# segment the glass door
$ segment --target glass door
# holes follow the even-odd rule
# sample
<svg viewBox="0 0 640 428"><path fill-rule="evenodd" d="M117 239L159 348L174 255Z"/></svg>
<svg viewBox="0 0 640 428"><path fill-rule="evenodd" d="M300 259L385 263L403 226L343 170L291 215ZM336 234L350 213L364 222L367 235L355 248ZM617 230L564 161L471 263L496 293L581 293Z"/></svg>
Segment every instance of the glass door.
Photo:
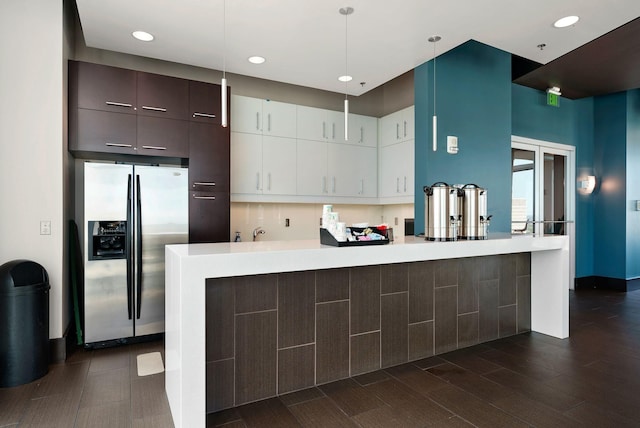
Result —
<svg viewBox="0 0 640 428"><path fill-rule="evenodd" d="M570 241L570 283L572 286L575 272L574 228L575 198L575 147L519 137L512 137L512 234L517 235L527 234L536 236L567 235Z"/></svg>

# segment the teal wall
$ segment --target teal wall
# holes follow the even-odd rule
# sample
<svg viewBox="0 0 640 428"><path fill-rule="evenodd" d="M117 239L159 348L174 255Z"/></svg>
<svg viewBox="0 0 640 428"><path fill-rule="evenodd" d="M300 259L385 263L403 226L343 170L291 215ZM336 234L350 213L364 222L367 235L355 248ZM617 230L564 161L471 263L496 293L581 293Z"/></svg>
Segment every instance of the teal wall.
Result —
<svg viewBox="0 0 640 428"><path fill-rule="evenodd" d="M452 184L474 183L488 190L488 214L493 215L489 232L510 232L511 216L511 148L511 55L475 41L470 41L436 58L436 110L438 118L438 152L432 152L433 80L433 60L414 69L415 100L415 184L415 229L417 233L424 232L424 197L423 186L442 181ZM451 155L446 152L446 135L458 136L459 154Z"/></svg>
<svg viewBox="0 0 640 428"><path fill-rule="evenodd" d="M640 211L635 211L635 202L640 199L640 90L576 100L561 99L559 108L547 106L545 92L511 83L511 55L473 40L437 57L437 80L438 152L432 152L433 83L433 60L414 69L416 132L415 147L415 229L417 233L424 232L424 199L423 186L443 181L453 184L475 183L488 189L488 213L493 215L490 232L510 232L511 200L511 135L575 146L576 150L576 176L596 175L598 182L593 195L576 194L576 277L599 276L622 279L640 278ZM456 155L446 154L446 135L458 136L460 152Z"/></svg>
<svg viewBox="0 0 640 428"><path fill-rule="evenodd" d="M593 120L594 98L589 98L577 100L560 99L559 107L551 107L546 104L546 92L514 84L512 84L512 131L513 135L573 146L576 147L576 173L577 177L594 174L593 164L594 160L594 141L593 137L594 125ZM594 275L594 220L595 196L577 193L575 222L576 234L576 277L582 277Z"/></svg>
<svg viewBox="0 0 640 428"><path fill-rule="evenodd" d="M640 90L627 91L626 134L626 206L626 279L640 277L640 211L636 211L636 201L640 200Z"/></svg>
<svg viewBox="0 0 640 428"><path fill-rule="evenodd" d="M595 249L594 254L594 269L595 275L622 279L626 278L626 218L625 214L626 204L625 188L626 180L626 93L617 93L610 95L602 96L595 98L594 114L596 118L594 130L595 147L594 156L594 167L599 184L595 194L596 198L594 224Z"/></svg>

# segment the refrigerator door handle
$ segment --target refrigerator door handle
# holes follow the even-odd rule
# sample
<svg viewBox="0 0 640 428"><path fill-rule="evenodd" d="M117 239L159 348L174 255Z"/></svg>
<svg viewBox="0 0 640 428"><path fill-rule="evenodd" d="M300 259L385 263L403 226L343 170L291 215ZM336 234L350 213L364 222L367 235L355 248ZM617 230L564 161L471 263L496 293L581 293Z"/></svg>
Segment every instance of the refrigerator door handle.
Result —
<svg viewBox="0 0 640 428"><path fill-rule="evenodd" d="M130 230L132 223L131 224L132 206L132 197L131 193L132 189L132 175L128 174L127 203L126 222L128 230L126 241L126 272L127 294L128 318L132 320L132 270L131 237Z"/></svg>
<svg viewBox="0 0 640 428"><path fill-rule="evenodd" d="M140 319L141 306L142 290L142 223L141 219L142 215L141 210L140 176L136 174L136 202L137 206L136 215L136 302L137 306L136 315L137 319Z"/></svg>

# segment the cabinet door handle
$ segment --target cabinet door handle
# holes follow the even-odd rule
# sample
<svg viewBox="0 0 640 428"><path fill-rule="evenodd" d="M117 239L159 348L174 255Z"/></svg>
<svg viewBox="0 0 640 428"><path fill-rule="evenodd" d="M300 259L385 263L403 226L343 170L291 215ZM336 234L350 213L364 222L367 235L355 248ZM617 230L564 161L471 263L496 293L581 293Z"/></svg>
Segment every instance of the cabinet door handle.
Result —
<svg viewBox="0 0 640 428"><path fill-rule="evenodd" d="M117 147L130 148L133 146L130 144L112 143L108 142L104 145L111 147Z"/></svg>
<svg viewBox="0 0 640 428"><path fill-rule="evenodd" d="M400 193L399 182L399 177L397 177L396 184L396 192L399 193Z"/></svg>
<svg viewBox="0 0 640 428"><path fill-rule="evenodd" d="M332 123L332 140L335 140L336 136L335 123Z"/></svg>
<svg viewBox="0 0 640 428"><path fill-rule="evenodd" d="M143 104L142 109L145 110L161 112L165 112L168 110L165 108L160 107L144 106Z"/></svg>
<svg viewBox="0 0 640 428"><path fill-rule="evenodd" d="M256 174L256 190L260 191L260 174L258 171Z"/></svg>
<svg viewBox="0 0 640 428"><path fill-rule="evenodd" d="M407 135L407 124L406 119L403 123L404 129L404 137L408 136Z"/></svg>
<svg viewBox="0 0 640 428"><path fill-rule="evenodd" d="M360 143L363 143L364 141L364 127L361 126L360 129Z"/></svg>
<svg viewBox="0 0 640 428"><path fill-rule="evenodd" d="M193 187L200 186L214 186L217 184L214 182L194 182L193 185Z"/></svg>
<svg viewBox="0 0 640 428"><path fill-rule="evenodd" d="M400 124L396 123L396 139L399 139L400 138L399 131L399 125Z"/></svg>
<svg viewBox="0 0 640 428"><path fill-rule="evenodd" d="M202 113L198 112L194 112L192 116L192 117L196 118L194 117L214 118L217 116L214 114Z"/></svg>
<svg viewBox="0 0 640 428"><path fill-rule="evenodd" d="M364 179L361 179L361 183L360 190L359 194L364 194Z"/></svg>
<svg viewBox="0 0 640 428"><path fill-rule="evenodd" d="M151 146L143 145L142 147L143 149L158 150L167 150L167 148L166 147L158 146Z"/></svg>
<svg viewBox="0 0 640 428"><path fill-rule="evenodd" d="M268 117L268 132L271 132L271 115L269 112Z"/></svg>
<svg viewBox="0 0 640 428"><path fill-rule="evenodd" d="M324 176L322 178L322 193L327 193L327 178L328 177Z"/></svg>
<svg viewBox="0 0 640 428"><path fill-rule="evenodd" d="M256 130L260 130L260 123L259 112L256 112Z"/></svg>
<svg viewBox="0 0 640 428"><path fill-rule="evenodd" d="M323 121L322 126L322 137L326 139L327 138L326 135L326 122Z"/></svg>
<svg viewBox="0 0 640 428"><path fill-rule="evenodd" d="M334 175L332 178L332 193L335 193L336 191L336 178Z"/></svg>
<svg viewBox="0 0 640 428"><path fill-rule="evenodd" d="M131 108L133 107L132 104L126 103L115 102L109 101L107 101L104 103L110 106L115 106L120 107Z"/></svg>
<svg viewBox="0 0 640 428"><path fill-rule="evenodd" d="M214 196L199 196L195 194L193 194L193 198L195 199L206 200L214 200L217 198Z"/></svg>
<svg viewBox="0 0 640 428"><path fill-rule="evenodd" d="M407 190L407 178L408 177L404 176L404 191L406 194Z"/></svg>
<svg viewBox="0 0 640 428"><path fill-rule="evenodd" d="M269 171L268 176L268 181L267 190L271 191L271 174Z"/></svg>

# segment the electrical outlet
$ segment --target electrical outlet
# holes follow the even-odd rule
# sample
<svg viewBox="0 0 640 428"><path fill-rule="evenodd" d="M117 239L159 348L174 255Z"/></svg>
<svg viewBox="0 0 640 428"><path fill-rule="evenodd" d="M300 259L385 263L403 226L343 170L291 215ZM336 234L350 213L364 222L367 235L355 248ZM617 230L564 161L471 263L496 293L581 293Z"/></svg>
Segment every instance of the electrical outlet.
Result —
<svg viewBox="0 0 640 428"><path fill-rule="evenodd" d="M51 233L51 221L41 221L40 224L40 235L50 235Z"/></svg>

